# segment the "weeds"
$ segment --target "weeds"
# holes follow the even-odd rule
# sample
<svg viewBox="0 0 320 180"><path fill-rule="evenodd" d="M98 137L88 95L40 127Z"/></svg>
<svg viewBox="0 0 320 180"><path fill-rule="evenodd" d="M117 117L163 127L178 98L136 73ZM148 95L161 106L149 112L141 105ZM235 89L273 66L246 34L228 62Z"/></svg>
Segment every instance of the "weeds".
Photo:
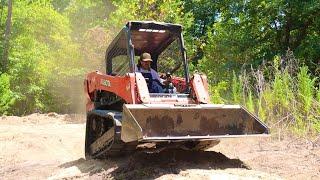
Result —
<svg viewBox="0 0 320 180"><path fill-rule="evenodd" d="M277 129L279 133L288 130L300 136L320 133L320 84L316 85L317 78L312 78L307 67L303 66L299 67L297 59L294 58L291 52L287 52L287 56L283 57L276 56L270 64L264 64L255 71L252 67L249 73L245 70L242 71L240 77L233 73L231 88L232 102L236 104L240 103L246 106L248 110L255 113L273 129Z"/></svg>

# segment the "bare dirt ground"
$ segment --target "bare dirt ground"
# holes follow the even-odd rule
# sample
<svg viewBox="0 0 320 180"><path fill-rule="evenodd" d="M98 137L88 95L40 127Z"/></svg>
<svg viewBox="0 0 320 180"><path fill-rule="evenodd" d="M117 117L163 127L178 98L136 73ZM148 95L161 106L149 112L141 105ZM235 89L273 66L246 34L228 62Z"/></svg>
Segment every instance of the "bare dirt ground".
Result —
<svg viewBox="0 0 320 180"><path fill-rule="evenodd" d="M205 152L194 152L179 150L165 150L157 154L148 154L140 152L121 158L100 160L84 160L84 136L85 130L84 117L79 115L60 115L53 113L48 114L34 114L24 117L4 116L0 117L0 179L157 179L255 179L320 179L320 139L309 140L300 138L288 138L280 140L272 138L230 139L221 141L220 144Z"/></svg>

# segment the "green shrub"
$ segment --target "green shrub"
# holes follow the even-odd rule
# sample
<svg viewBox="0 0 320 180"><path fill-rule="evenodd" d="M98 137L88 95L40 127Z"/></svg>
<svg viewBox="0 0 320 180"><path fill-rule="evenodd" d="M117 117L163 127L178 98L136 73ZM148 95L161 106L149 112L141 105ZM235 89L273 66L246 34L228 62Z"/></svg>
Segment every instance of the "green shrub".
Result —
<svg viewBox="0 0 320 180"><path fill-rule="evenodd" d="M314 95L314 90L316 78L313 78L313 80L308 72L308 67L304 66L302 67L301 67L299 72L297 76L298 96L298 100L300 103L300 107L303 112L307 114L311 111L312 104Z"/></svg>
<svg viewBox="0 0 320 180"><path fill-rule="evenodd" d="M240 80L241 79L237 77L234 71L233 70L233 75L231 87L232 87L232 92L233 102L237 104L240 104L241 103L242 91L242 84Z"/></svg>
<svg viewBox="0 0 320 180"><path fill-rule="evenodd" d="M209 87L209 91L211 96L211 102L217 104L221 104L225 103L225 101L222 97L222 94L227 90L228 84L226 81L221 81L223 82L220 82L216 85L212 85Z"/></svg>
<svg viewBox="0 0 320 180"><path fill-rule="evenodd" d="M264 109L263 101L263 97L261 97L258 101L258 116L264 123L267 119L266 113L267 111L265 107Z"/></svg>
<svg viewBox="0 0 320 180"><path fill-rule="evenodd" d="M246 106L249 111L254 113L255 111L254 102L253 98L252 91L249 91L247 99Z"/></svg>
<svg viewBox="0 0 320 180"><path fill-rule="evenodd" d="M276 73L274 80L272 83L271 88L272 86L272 103L274 107L274 110L278 112L276 113L282 114L287 113L285 112L289 110L291 104L294 97L294 92L293 94L292 87L291 78L287 71L286 71L282 73Z"/></svg>
<svg viewBox="0 0 320 180"><path fill-rule="evenodd" d="M319 86L317 90L316 97L316 102L315 100L316 107L316 111L319 116L320 116L320 83Z"/></svg>
<svg viewBox="0 0 320 180"><path fill-rule="evenodd" d="M250 112L255 112L261 119L272 127L282 128L282 129L290 130L295 134L299 136L305 135L308 133L320 133L320 85L317 90L315 87L316 78L312 78L307 67L303 66L297 69L296 59L290 56L285 58L288 65L284 67L280 66L280 61L282 61L279 56L276 56L271 64L256 71L252 69L251 73L245 72L244 70L238 78L234 71L231 84L229 87L232 93L231 102L244 104ZM224 97L228 97L227 94L222 94L222 92L227 92L218 88L213 93L212 99L219 102ZM259 81L264 74L267 74L267 81ZM252 87L256 87L255 92Z"/></svg>
<svg viewBox="0 0 320 180"><path fill-rule="evenodd" d="M8 109L9 111L10 107L14 102L14 98L13 94L10 89L10 77L9 75L4 73L0 75L0 115L7 114L8 114Z"/></svg>

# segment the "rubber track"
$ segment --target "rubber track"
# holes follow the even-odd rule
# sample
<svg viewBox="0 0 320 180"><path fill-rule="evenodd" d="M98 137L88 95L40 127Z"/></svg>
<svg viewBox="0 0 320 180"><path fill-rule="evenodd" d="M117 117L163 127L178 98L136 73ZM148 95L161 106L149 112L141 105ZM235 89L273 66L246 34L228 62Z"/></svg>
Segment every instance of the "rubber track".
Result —
<svg viewBox="0 0 320 180"><path fill-rule="evenodd" d="M136 148L136 144L132 144L124 143L121 139L121 126L116 125L115 129L115 133L113 141L110 142L103 148L98 152L97 152L92 155L91 154L91 158L98 159L104 159L110 157L115 157L134 152ZM116 115L113 117L115 121L120 121L121 123L121 115L119 115L120 111L119 113L114 113L118 115ZM97 115L103 118L107 118L105 116ZM117 116L117 119L114 117Z"/></svg>

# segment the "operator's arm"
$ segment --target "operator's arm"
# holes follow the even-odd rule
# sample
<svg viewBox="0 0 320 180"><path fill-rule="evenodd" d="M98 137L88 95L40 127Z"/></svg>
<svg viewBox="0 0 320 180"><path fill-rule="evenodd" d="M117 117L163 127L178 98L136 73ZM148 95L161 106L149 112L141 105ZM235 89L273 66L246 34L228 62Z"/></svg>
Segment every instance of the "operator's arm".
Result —
<svg viewBox="0 0 320 180"><path fill-rule="evenodd" d="M151 69L151 72L153 79L157 80L162 83L163 83L163 79L161 79L157 72L155 70Z"/></svg>

